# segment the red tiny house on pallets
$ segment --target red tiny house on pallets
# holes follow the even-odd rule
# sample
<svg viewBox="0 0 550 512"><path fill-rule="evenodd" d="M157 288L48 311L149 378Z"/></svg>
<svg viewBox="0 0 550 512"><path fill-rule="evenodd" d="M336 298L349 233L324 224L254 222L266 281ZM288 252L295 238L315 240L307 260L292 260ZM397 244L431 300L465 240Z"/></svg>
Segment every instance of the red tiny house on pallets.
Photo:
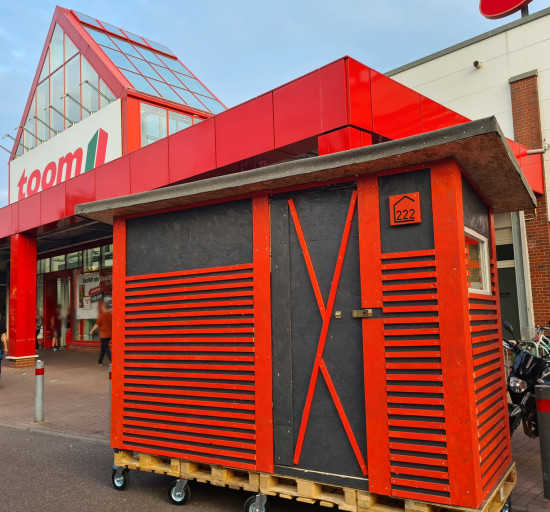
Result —
<svg viewBox="0 0 550 512"><path fill-rule="evenodd" d="M525 208L535 200L494 119L486 120L342 153L286 163L129 197L79 206L76 213L114 224L114 292L115 318L112 411L112 441L117 466L163 472L186 480L193 479L355 511L373 510L389 496L409 509L432 505L496 511L509 495L515 479L509 440L495 264L493 213ZM403 198L420 213L407 211L407 224L392 223L393 205ZM516 194L508 198L509 183L514 183Z"/></svg>

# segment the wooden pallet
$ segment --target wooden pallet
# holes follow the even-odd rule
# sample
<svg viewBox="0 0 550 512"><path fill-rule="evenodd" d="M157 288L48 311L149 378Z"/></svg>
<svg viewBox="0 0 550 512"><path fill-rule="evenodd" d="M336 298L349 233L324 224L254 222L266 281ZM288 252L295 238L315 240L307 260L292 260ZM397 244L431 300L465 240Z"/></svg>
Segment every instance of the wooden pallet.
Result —
<svg viewBox="0 0 550 512"><path fill-rule="evenodd" d="M311 504L317 503L322 506L349 512L443 512L450 511L473 512L499 512L511 493L517 481L517 473L514 463L480 509L473 509L462 507L435 504L374 494L369 492L346 487L329 485L294 477L251 472L224 467L120 450L115 452L114 465L167 475L217 486L264 494Z"/></svg>

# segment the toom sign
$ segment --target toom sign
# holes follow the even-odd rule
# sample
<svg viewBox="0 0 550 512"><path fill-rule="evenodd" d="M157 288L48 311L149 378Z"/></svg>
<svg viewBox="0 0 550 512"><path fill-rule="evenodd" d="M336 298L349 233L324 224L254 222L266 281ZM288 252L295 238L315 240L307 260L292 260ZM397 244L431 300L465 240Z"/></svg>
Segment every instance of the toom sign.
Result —
<svg viewBox="0 0 550 512"><path fill-rule="evenodd" d="M508 16L520 10L528 5L533 0L480 0L480 12L486 17L490 19L496 19Z"/></svg>
<svg viewBox="0 0 550 512"><path fill-rule="evenodd" d="M10 161L10 204L21 200L75 177L105 163L121 156L122 152L121 121L121 101L117 100L104 108L16 159Z"/></svg>

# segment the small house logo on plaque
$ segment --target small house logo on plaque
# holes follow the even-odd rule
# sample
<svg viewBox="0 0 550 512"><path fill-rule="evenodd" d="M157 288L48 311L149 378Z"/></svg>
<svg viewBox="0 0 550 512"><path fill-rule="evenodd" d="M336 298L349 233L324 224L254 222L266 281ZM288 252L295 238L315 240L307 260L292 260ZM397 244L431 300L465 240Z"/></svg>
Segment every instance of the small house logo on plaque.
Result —
<svg viewBox="0 0 550 512"><path fill-rule="evenodd" d="M420 200L420 195L416 191L415 193L411 193L392 196L389 197L390 215L390 225L392 226L421 223Z"/></svg>

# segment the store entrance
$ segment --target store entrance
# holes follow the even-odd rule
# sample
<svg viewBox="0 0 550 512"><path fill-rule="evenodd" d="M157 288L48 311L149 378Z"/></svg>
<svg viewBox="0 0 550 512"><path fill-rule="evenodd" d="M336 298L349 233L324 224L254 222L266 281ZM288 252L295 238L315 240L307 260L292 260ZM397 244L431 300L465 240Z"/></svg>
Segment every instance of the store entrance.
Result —
<svg viewBox="0 0 550 512"><path fill-rule="evenodd" d="M59 318L61 327L59 345L60 348L68 348L72 341L72 320L71 291L72 271L64 271L44 275L43 292L43 314L42 318L43 326L43 348L52 348L56 322L55 321L56 317Z"/></svg>

